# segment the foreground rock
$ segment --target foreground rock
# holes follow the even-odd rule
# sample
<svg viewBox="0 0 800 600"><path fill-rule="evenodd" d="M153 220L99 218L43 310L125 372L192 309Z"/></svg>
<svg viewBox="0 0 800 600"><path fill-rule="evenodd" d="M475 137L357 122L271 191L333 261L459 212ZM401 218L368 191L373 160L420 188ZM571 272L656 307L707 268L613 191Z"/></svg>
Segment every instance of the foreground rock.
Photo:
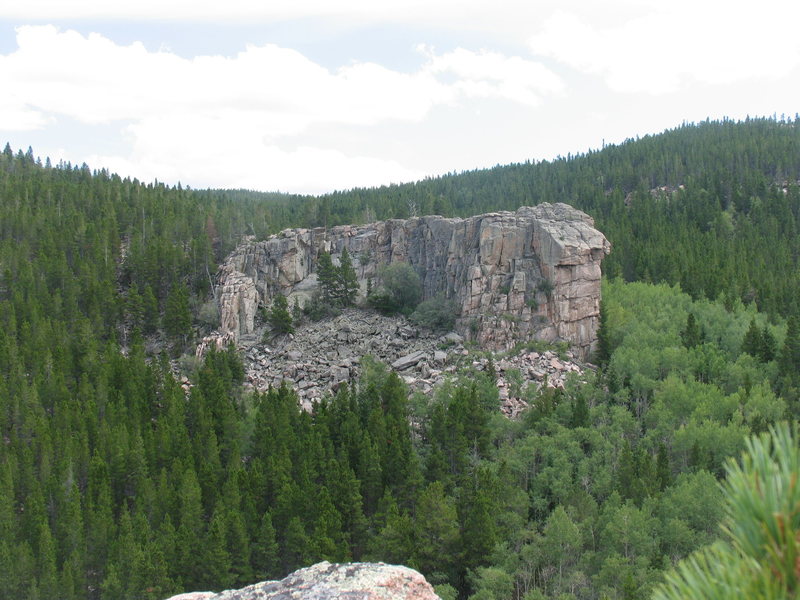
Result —
<svg viewBox="0 0 800 600"><path fill-rule="evenodd" d="M508 349L517 341L535 338L549 341L566 340L585 359L596 340L599 313L601 262L611 247L589 216L565 204L544 204L520 208L516 211L491 213L464 219L430 216L401 220L397 219L361 226L339 226L328 229L288 229L262 242L247 241L238 247L221 268L218 277L222 333L237 336L253 334L258 305L268 305L277 293L299 298L301 304L317 289L316 268L319 252L330 252L335 263L345 247L352 257L363 292L369 280L376 282L380 266L394 262L408 262L422 278L424 299L440 293L455 301L459 309L457 328L461 335L487 349Z"/></svg>
<svg viewBox="0 0 800 600"><path fill-rule="evenodd" d="M331 600L341 598L352 600L439 600L433 589L420 573L404 566L396 566L379 563L358 563L336 564L324 562L296 571L282 580L258 583L239 590L224 591L218 594L211 592L196 592L174 596L170 600Z"/></svg>

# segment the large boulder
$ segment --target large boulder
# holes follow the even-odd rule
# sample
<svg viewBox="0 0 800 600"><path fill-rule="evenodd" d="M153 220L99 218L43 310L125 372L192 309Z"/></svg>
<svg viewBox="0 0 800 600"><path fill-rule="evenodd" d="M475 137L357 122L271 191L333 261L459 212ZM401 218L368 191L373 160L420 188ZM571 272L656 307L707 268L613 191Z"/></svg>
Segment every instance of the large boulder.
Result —
<svg viewBox="0 0 800 600"><path fill-rule="evenodd" d="M313 566L296 571L280 581L271 581L259 583L237 590L229 590L218 593L210 592L193 592L174 596L168 600L331 600L345 598L349 600L439 600L432 587L420 573L407 567L389 565L382 563L356 563L334 564L322 562Z"/></svg>

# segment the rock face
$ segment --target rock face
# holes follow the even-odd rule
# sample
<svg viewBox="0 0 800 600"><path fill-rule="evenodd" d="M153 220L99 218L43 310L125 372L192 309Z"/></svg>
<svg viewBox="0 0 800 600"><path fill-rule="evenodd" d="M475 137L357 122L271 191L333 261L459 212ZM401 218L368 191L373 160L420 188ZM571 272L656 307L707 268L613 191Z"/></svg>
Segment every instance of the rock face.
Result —
<svg viewBox="0 0 800 600"><path fill-rule="evenodd" d="M317 288L315 268L320 251L330 252L335 263L345 247L351 256L363 291L370 279L377 283L379 266L403 260L412 266L422 279L424 300L440 293L456 302L460 310L456 328L462 335L488 349L507 349L518 341L532 338L567 341L585 358L596 339L599 312L601 261L610 250L610 244L594 226L591 217L565 204L542 204L536 207L523 207L514 212L496 212L463 219L430 216L380 222L362 226L339 226L328 229L288 229L262 242L246 241L233 252L219 271L219 297L222 333L251 334L258 303L267 305L276 293L299 298L301 305Z"/></svg>
<svg viewBox="0 0 800 600"><path fill-rule="evenodd" d="M174 596L168 600L330 600L345 598L349 600L439 600L432 587L419 572L403 566L396 566L379 563L358 563L336 564L323 562L310 567L296 571L280 581L272 581L255 584L242 589L225 591L218 594L211 592L196 592Z"/></svg>

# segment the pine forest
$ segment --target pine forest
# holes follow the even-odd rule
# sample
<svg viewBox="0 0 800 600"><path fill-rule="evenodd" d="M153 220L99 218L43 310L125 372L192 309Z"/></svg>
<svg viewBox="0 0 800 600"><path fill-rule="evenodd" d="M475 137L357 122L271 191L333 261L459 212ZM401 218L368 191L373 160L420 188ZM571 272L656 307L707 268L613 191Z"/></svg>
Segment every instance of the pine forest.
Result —
<svg viewBox="0 0 800 600"><path fill-rule="evenodd" d="M372 189L358 189L311 197L236 190L201 190L150 183L43 158L7 146L0 156L0 598L77 600L160 599L189 590L221 590L279 577L314 562L381 561L411 566L421 571L443 599L646 599L680 560L721 539L730 462L746 450L768 452L746 440L800 414L800 118L703 122L550 162L515 164ZM212 295L216 268L245 234L260 239L287 227L322 227L428 214L463 216L560 201L589 213L614 247L605 261L598 349L589 381L537 392L530 409L515 421L501 415L492 373L466 371L429 395L410 394L399 376L365 356L361 377L305 413L288 385L257 394L244 388L242 359L232 347L193 362L195 344L218 320ZM286 328L291 306L279 306L269 316ZM190 376L191 392L182 388L177 372Z"/></svg>

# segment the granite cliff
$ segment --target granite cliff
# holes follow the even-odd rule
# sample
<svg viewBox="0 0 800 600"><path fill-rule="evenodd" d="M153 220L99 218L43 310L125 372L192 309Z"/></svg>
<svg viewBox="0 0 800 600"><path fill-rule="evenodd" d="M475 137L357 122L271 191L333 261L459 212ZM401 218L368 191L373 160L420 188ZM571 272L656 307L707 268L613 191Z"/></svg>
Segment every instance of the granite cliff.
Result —
<svg viewBox="0 0 800 600"><path fill-rule="evenodd" d="M430 216L391 220L360 226L285 230L263 241L244 240L228 258L218 272L218 299L220 306L222 334L231 340L254 331L257 307L269 304L276 293L299 298L301 305L317 288L315 268L320 251L330 252L335 263L345 247L352 257L363 293L369 280L377 281L380 265L401 261L409 263L422 278L424 299L440 293L455 301L459 308L456 330L487 349L507 349L518 341L532 338L567 341L583 358L588 355L596 339L600 296L601 262L611 246L589 216L565 204L544 204L534 207L522 207L514 212L495 212L463 219Z"/></svg>
<svg viewBox="0 0 800 600"><path fill-rule="evenodd" d="M388 565L381 563L357 563L335 564L324 562L293 572L281 581L269 581L255 584L239 590L230 590L218 593L208 592L194 592L174 596L168 600L330 600L345 598L349 600L439 600L432 587L420 573L407 567Z"/></svg>

